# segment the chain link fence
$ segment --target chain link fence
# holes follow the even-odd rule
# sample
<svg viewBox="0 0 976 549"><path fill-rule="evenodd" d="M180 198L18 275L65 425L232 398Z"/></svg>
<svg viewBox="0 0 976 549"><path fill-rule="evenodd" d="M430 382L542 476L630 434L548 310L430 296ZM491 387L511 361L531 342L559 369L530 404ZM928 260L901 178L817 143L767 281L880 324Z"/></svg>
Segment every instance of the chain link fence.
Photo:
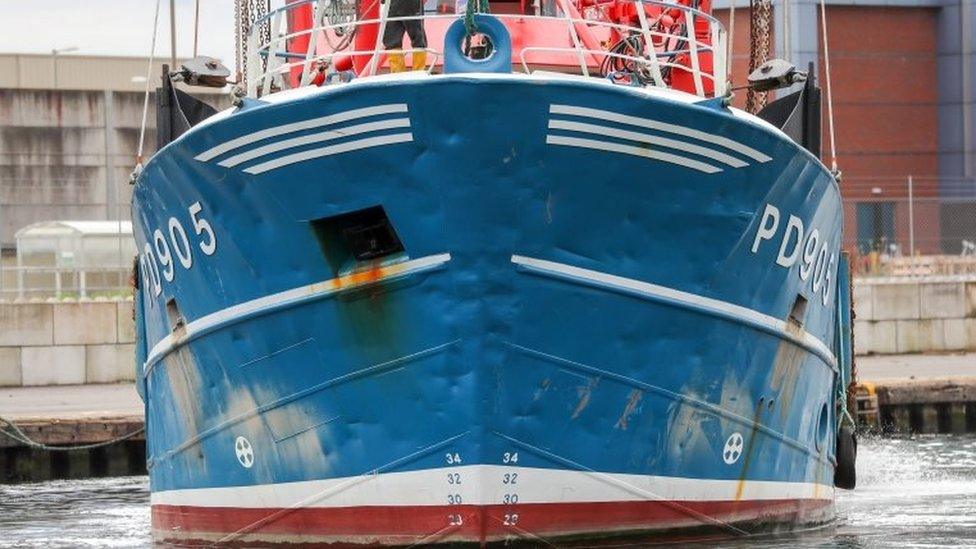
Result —
<svg viewBox="0 0 976 549"><path fill-rule="evenodd" d="M852 267L857 276L976 276L976 180L907 176L903 178L852 178L843 180L845 234L844 248L852 252Z"/></svg>
<svg viewBox="0 0 976 549"><path fill-rule="evenodd" d="M82 206L80 214L72 215L78 208L17 201L0 201L0 301L26 301L126 299L132 296L132 273L135 248L128 212L127 195L125 199L121 198L113 205L96 204L102 215L88 215ZM0 186L10 185L11 181L0 176ZM75 184L81 187L86 181L68 181L68 185ZM123 181L117 185L129 185Z"/></svg>
<svg viewBox="0 0 976 549"><path fill-rule="evenodd" d="M141 133L145 95L139 91L5 88L0 95L0 171L0 301L87 299L118 299L132 296L131 279L135 248L128 223L132 191L129 180L140 150L148 157L155 148L155 109L149 109L145 134ZM18 233L37 223L49 225L38 230L59 243L45 250L39 234L31 251L18 244ZM228 94L204 93L194 87L190 92L221 110L231 105ZM124 74L130 67L105 57L105 71ZM83 243L58 234L72 229L89 236ZM261 15L259 8L248 19ZM155 104L151 94L149 104Z"/></svg>
<svg viewBox="0 0 976 549"><path fill-rule="evenodd" d="M922 276L955 276L976 277L976 180L946 179L907 176L903 178L846 178L841 185L844 197L844 249L851 251L853 274L863 277ZM0 256L0 301L25 300L124 298L131 296L132 246L131 230L126 222L119 224L117 220L127 218L128 205L119 202L118 218L101 222L112 226L98 237L97 251L83 246L60 246L47 254L29 254L17 249L17 231L7 230L0 238L3 247ZM17 205L0 203L0 213ZM89 260L86 256L101 255L97 260Z"/></svg>
<svg viewBox="0 0 976 549"><path fill-rule="evenodd" d="M6 247L0 257L0 301L37 301L87 299L126 299L132 296L132 259L134 252L131 248L131 231L125 231L119 235L99 236L98 239L112 247L121 240L121 252L106 252L114 257L105 262L106 251L102 250L96 254L102 256L100 261L85 260L83 256L76 256L58 251L43 253L19 254L17 248ZM113 243L104 242L112 239Z"/></svg>

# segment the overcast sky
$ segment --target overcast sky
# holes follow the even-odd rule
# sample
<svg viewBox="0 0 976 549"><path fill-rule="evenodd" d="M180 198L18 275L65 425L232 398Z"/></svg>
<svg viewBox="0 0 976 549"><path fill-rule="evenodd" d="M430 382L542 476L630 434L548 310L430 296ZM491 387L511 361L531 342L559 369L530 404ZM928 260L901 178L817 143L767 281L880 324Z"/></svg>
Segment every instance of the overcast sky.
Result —
<svg viewBox="0 0 976 549"><path fill-rule="evenodd" d="M156 0L0 0L0 52L35 53L49 53L56 48L78 47L73 54L147 56L151 47L153 18ZM200 0L200 22L199 53L220 58L232 71L234 45L233 22L234 0ZM177 43L178 55L188 57L192 54L193 34L194 0L176 0ZM160 5L159 28L156 50L157 56L168 56L170 51L169 0L162 0Z"/></svg>

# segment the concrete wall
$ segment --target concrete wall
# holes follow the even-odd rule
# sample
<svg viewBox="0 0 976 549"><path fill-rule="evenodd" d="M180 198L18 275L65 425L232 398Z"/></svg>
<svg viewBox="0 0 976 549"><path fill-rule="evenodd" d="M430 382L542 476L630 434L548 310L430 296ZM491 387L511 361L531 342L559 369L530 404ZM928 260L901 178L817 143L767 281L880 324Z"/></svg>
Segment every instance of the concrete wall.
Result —
<svg viewBox="0 0 976 549"><path fill-rule="evenodd" d="M90 301L43 303L0 303L0 386L108 383L134 380L134 327L132 317L132 300L126 301ZM976 350L976 282L897 282L860 279L854 283L855 320L854 325L855 350L858 355Z"/></svg>
<svg viewBox="0 0 976 549"><path fill-rule="evenodd" d="M144 92L147 72L148 58L142 57L79 55L75 54L54 56L46 54L0 53L0 88L29 89L93 90L98 91L104 90ZM169 56L154 59L153 69L149 73L152 80L151 86L154 90L161 84L162 64L170 64ZM219 93L220 90L208 90L196 87L197 93ZM187 60L178 57L177 62L181 64Z"/></svg>
<svg viewBox="0 0 976 549"><path fill-rule="evenodd" d="M99 90L71 90L5 89L0 85L0 248L13 246L15 231L34 222L56 220L76 220L129 219L131 188L127 181L136 161L144 97L142 93ZM155 150L155 102L151 96L145 139L144 157L148 158ZM202 98L219 109L229 107L230 101L228 94L207 94Z"/></svg>
<svg viewBox="0 0 976 549"><path fill-rule="evenodd" d="M862 279L855 282L854 289L855 318L854 331L856 354L884 354L953 351L976 351L976 281L964 282L913 282L873 281Z"/></svg>
<svg viewBox="0 0 976 549"><path fill-rule="evenodd" d="M134 329L132 317L132 301L81 301L50 303L0 303L0 386L19 386L97 383L109 383L134 380Z"/></svg>

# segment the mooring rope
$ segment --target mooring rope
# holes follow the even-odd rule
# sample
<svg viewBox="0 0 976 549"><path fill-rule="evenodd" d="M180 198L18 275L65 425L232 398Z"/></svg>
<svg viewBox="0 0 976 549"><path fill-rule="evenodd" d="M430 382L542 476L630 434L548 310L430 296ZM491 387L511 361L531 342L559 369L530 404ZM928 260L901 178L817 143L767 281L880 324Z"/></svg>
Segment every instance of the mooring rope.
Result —
<svg viewBox="0 0 976 549"><path fill-rule="evenodd" d="M21 429L10 419L0 416L0 434L32 448L48 451L75 451L92 449L107 446L121 442L137 436L145 431L145 426L124 435L114 438L110 440L97 443L66 446L53 446L37 442L28 437L26 433Z"/></svg>
<svg viewBox="0 0 976 549"><path fill-rule="evenodd" d="M826 0L821 0L820 5L824 60L824 70L826 89L828 116L828 128L830 145L831 167L834 177L839 179L840 173L838 169L835 138L833 106L832 105L832 95L827 26Z"/></svg>
<svg viewBox="0 0 976 549"><path fill-rule="evenodd" d="M196 0L195 4L194 27L193 55L195 59L198 55L199 23L200 7L200 0Z"/></svg>
<svg viewBox="0 0 976 549"><path fill-rule="evenodd" d="M151 91L152 76L158 30L158 20L161 0L157 0L155 9L151 47L148 64L144 96L143 109L139 137L136 162L133 172L130 178L130 183L134 184L136 179L142 170L142 164L144 148L145 130L146 132L150 89Z"/></svg>
<svg viewBox="0 0 976 549"><path fill-rule="evenodd" d="M727 46L726 60L727 71L726 78L729 83L729 88L732 89L733 77L732 67L734 54L734 42L735 20L735 0L732 0L730 4L729 13L729 24Z"/></svg>

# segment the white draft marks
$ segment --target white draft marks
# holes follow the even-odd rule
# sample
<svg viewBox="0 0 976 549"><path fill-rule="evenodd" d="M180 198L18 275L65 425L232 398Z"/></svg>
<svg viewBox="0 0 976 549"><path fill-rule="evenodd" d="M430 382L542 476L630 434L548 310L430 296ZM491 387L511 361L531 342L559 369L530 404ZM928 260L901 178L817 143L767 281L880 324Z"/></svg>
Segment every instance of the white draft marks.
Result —
<svg viewBox="0 0 976 549"><path fill-rule="evenodd" d="M775 263L781 267L790 269L799 262L798 275L803 282L810 280L813 295L822 291L822 305L828 304L831 275L837 255L828 249L830 239L817 228L808 231L802 220L797 216L790 214L782 233L777 257ZM771 240L779 233L781 214L777 207L767 203L757 229L751 248L751 253L756 254L764 241Z"/></svg>
<svg viewBox="0 0 976 549"><path fill-rule="evenodd" d="M242 436L238 436L235 441L235 454L240 464L245 468L252 468L254 461L254 450L248 439Z"/></svg>
<svg viewBox="0 0 976 549"><path fill-rule="evenodd" d="M722 456L725 463L731 465L737 462L743 453L744 443L742 435L738 432L733 432L728 438L725 443Z"/></svg>

